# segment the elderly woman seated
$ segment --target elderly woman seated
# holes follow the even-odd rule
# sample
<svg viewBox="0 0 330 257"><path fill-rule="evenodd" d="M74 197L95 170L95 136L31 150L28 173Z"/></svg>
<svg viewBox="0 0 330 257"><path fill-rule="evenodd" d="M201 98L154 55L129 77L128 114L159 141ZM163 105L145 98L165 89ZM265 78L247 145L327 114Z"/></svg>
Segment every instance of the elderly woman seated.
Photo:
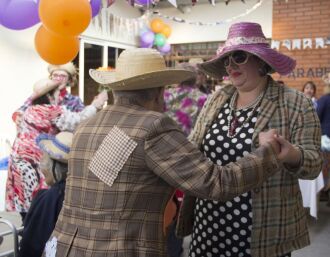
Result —
<svg viewBox="0 0 330 257"><path fill-rule="evenodd" d="M43 150L43 154L40 165L42 173L45 175L46 182L50 187L49 189L41 190L37 193L33 200L30 208L24 220L24 229L22 235L22 239L20 243L20 247L19 256L39 257L41 256L46 242L54 229L59 213L62 207L64 197L66 174L67 176L68 166L67 162L73 135L71 132L62 132L54 136L46 134L42 134L37 137L37 145Z"/></svg>

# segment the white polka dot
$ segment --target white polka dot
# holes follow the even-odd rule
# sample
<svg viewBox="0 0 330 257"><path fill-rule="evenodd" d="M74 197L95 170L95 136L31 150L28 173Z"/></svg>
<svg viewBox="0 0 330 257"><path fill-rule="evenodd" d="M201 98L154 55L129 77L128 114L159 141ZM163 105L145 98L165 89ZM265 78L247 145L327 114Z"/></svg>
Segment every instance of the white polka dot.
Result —
<svg viewBox="0 0 330 257"><path fill-rule="evenodd" d="M225 241L227 245L230 245L231 244L231 240L227 238Z"/></svg>
<svg viewBox="0 0 330 257"><path fill-rule="evenodd" d="M224 249L225 248L225 244L223 243L221 243L219 244L220 248Z"/></svg>
<svg viewBox="0 0 330 257"><path fill-rule="evenodd" d="M207 253L207 257L212 257L212 253L208 252Z"/></svg>
<svg viewBox="0 0 330 257"><path fill-rule="evenodd" d="M202 253L201 252L201 251L198 247L196 250L197 255L198 254Z"/></svg>
<svg viewBox="0 0 330 257"><path fill-rule="evenodd" d="M251 219L253 215L252 212L249 212L249 216Z"/></svg>
<svg viewBox="0 0 330 257"><path fill-rule="evenodd" d="M239 236L235 234L232 236L235 241L239 240Z"/></svg>
<svg viewBox="0 0 330 257"><path fill-rule="evenodd" d="M222 159L223 157L223 160L227 161L229 158L229 156L225 154L226 155L223 155Z"/></svg>
<svg viewBox="0 0 330 257"><path fill-rule="evenodd" d="M245 250L247 254L250 254L251 253L250 249L247 249Z"/></svg>
<svg viewBox="0 0 330 257"><path fill-rule="evenodd" d="M242 149L243 147L244 146L240 143L236 145L237 150L238 149Z"/></svg>
<svg viewBox="0 0 330 257"><path fill-rule="evenodd" d="M241 114L241 112L240 111L236 111L235 114L236 116L240 116Z"/></svg>
<svg viewBox="0 0 330 257"><path fill-rule="evenodd" d="M249 207L245 204L242 204L241 207L242 210L247 210L248 208Z"/></svg>
<svg viewBox="0 0 330 257"><path fill-rule="evenodd" d="M211 240L208 239L206 242L206 243L209 247L212 243Z"/></svg>
<svg viewBox="0 0 330 257"><path fill-rule="evenodd" d="M231 201L227 201L226 204L226 206L230 207L234 206L233 205Z"/></svg>
<svg viewBox="0 0 330 257"><path fill-rule="evenodd" d="M246 223L247 222L247 218L245 217L241 217L241 221L242 223Z"/></svg>
<svg viewBox="0 0 330 257"><path fill-rule="evenodd" d="M201 212L200 211L198 215L200 215L198 216L202 218L202 216L203 216Z"/></svg>
<svg viewBox="0 0 330 257"><path fill-rule="evenodd" d="M230 155L235 155L235 153L236 153L234 149L230 149L229 151Z"/></svg>
<svg viewBox="0 0 330 257"><path fill-rule="evenodd" d="M222 161L220 160L218 160L216 161L217 165L221 165L220 166L222 165Z"/></svg>
<svg viewBox="0 0 330 257"><path fill-rule="evenodd" d="M209 151L209 147L206 145L204 145L204 149L205 151Z"/></svg>
<svg viewBox="0 0 330 257"><path fill-rule="evenodd" d="M205 220L202 221L202 222L204 226L207 225L207 221Z"/></svg>
<svg viewBox="0 0 330 257"><path fill-rule="evenodd" d="M208 133L205 138L208 139L211 137L211 134Z"/></svg>
<svg viewBox="0 0 330 257"><path fill-rule="evenodd" d="M240 136L240 138L245 138L246 136L246 134L245 133L241 133Z"/></svg>
<svg viewBox="0 0 330 257"><path fill-rule="evenodd" d="M246 192L242 194L243 197L247 197L248 195L248 193Z"/></svg>
<svg viewBox="0 0 330 257"><path fill-rule="evenodd" d="M214 129L213 132L214 134L218 134L219 133L219 129Z"/></svg>
<svg viewBox="0 0 330 257"><path fill-rule="evenodd" d="M229 256L227 257L231 256L231 253L229 251L226 251L226 256Z"/></svg>
<svg viewBox="0 0 330 257"><path fill-rule="evenodd" d="M258 120L257 119L256 117L253 117L251 121L254 123Z"/></svg>
<svg viewBox="0 0 330 257"><path fill-rule="evenodd" d="M192 257L195 257L196 255L193 251L192 253Z"/></svg>
<svg viewBox="0 0 330 257"><path fill-rule="evenodd" d="M228 103L224 103L226 104L222 107L224 108L227 108L229 104Z"/></svg>
<svg viewBox="0 0 330 257"><path fill-rule="evenodd" d="M206 232L204 232L206 231L202 232L202 237L206 237Z"/></svg>
<svg viewBox="0 0 330 257"><path fill-rule="evenodd" d="M242 230L244 229L240 230L240 234L244 236L244 235L248 234L246 232L246 230Z"/></svg>
<svg viewBox="0 0 330 257"><path fill-rule="evenodd" d="M217 240L218 242L218 237L214 235L212 236L212 240L216 242Z"/></svg>
<svg viewBox="0 0 330 257"><path fill-rule="evenodd" d="M247 240L250 244L251 242L251 237L248 237Z"/></svg>
<svg viewBox="0 0 330 257"><path fill-rule="evenodd" d="M249 127L249 123L246 123L242 126L245 128Z"/></svg>
<svg viewBox="0 0 330 257"><path fill-rule="evenodd" d="M197 239L198 242L201 242L201 238L202 240L201 236L198 236Z"/></svg>
<svg viewBox="0 0 330 257"><path fill-rule="evenodd" d="M223 131L227 131L228 130L228 126L223 126Z"/></svg>
<svg viewBox="0 0 330 257"><path fill-rule="evenodd" d="M221 153L222 151L223 150L219 147L216 147L216 151L217 153Z"/></svg>
<svg viewBox="0 0 330 257"><path fill-rule="evenodd" d="M253 141L249 138L245 139L245 141L246 144L251 144L252 142Z"/></svg>
<svg viewBox="0 0 330 257"><path fill-rule="evenodd" d="M225 235L226 234L222 231L220 231L219 234L219 236L224 237Z"/></svg>
<svg viewBox="0 0 330 257"><path fill-rule="evenodd" d="M212 252L216 254L220 252L219 251L217 248L212 248Z"/></svg>
<svg viewBox="0 0 330 257"><path fill-rule="evenodd" d="M239 119L239 123L240 121L241 123L244 121L244 117L240 117Z"/></svg>
<svg viewBox="0 0 330 257"><path fill-rule="evenodd" d="M202 224L199 224L199 229L202 229L203 228Z"/></svg>
<svg viewBox="0 0 330 257"><path fill-rule="evenodd" d="M207 209L205 207L202 209L203 213L207 214L205 213L207 213Z"/></svg>
<svg viewBox="0 0 330 257"><path fill-rule="evenodd" d="M225 109L224 113L227 114L229 113L229 109Z"/></svg>
<svg viewBox="0 0 330 257"><path fill-rule="evenodd" d="M232 220L232 215L231 214L227 214L226 217L228 220Z"/></svg>
<svg viewBox="0 0 330 257"><path fill-rule="evenodd" d="M218 141L223 141L224 139L225 138L221 135L217 136L217 138Z"/></svg>
<svg viewBox="0 0 330 257"><path fill-rule="evenodd" d="M224 115L222 113L219 113L218 118L220 118Z"/></svg>
<svg viewBox="0 0 330 257"><path fill-rule="evenodd" d="M233 199L235 202L240 202L240 197L238 196Z"/></svg>
<svg viewBox="0 0 330 257"><path fill-rule="evenodd" d="M216 128L217 124L216 123L212 125L212 128Z"/></svg>
<svg viewBox="0 0 330 257"><path fill-rule="evenodd" d="M213 210L213 214L216 218L217 217L219 216L219 212L215 210L214 212Z"/></svg>
<svg viewBox="0 0 330 257"><path fill-rule="evenodd" d="M254 133L254 128L249 128L248 131L251 135L252 134Z"/></svg>
<svg viewBox="0 0 330 257"><path fill-rule="evenodd" d="M238 139L236 138L232 138L231 141L232 143L236 143Z"/></svg>
<svg viewBox="0 0 330 257"><path fill-rule="evenodd" d="M245 246L245 242L241 241L239 244L240 247L244 247Z"/></svg>
<svg viewBox="0 0 330 257"><path fill-rule="evenodd" d="M212 158L215 158L216 156L217 155L213 152L210 153L210 154Z"/></svg>
<svg viewBox="0 0 330 257"><path fill-rule="evenodd" d="M249 225L248 228L251 232L252 229L252 225Z"/></svg>
<svg viewBox="0 0 330 257"><path fill-rule="evenodd" d="M220 219L220 224L224 225L225 224L225 220L224 219Z"/></svg>
<svg viewBox="0 0 330 257"><path fill-rule="evenodd" d="M239 226L240 226L238 222L234 222L233 225L235 228L239 228Z"/></svg>
<svg viewBox="0 0 330 257"><path fill-rule="evenodd" d="M219 227L220 226L216 223L213 223L213 227L214 229L218 229Z"/></svg>
<svg viewBox="0 0 330 257"><path fill-rule="evenodd" d="M244 255L241 251L238 256L239 257L243 257Z"/></svg>
<svg viewBox="0 0 330 257"><path fill-rule="evenodd" d="M243 154L244 157L248 155L250 153L248 151L244 151Z"/></svg>
<svg viewBox="0 0 330 257"><path fill-rule="evenodd" d="M240 213L241 212L237 209L235 209L234 212L235 215L239 215Z"/></svg>
<svg viewBox="0 0 330 257"><path fill-rule="evenodd" d="M201 247L204 251L206 248L205 244L202 244Z"/></svg>
<svg viewBox="0 0 330 257"><path fill-rule="evenodd" d="M229 233L232 232L232 228L230 227L226 227L226 231Z"/></svg>
<svg viewBox="0 0 330 257"><path fill-rule="evenodd" d="M236 253L238 252L238 248L237 247L233 247L232 250L235 254Z"/></svg>
<svg viewBox="0 0 330 257"><path fill-rule="evenodd" d="M214 230L210 227L208 227L207 230L208 233L212 233L213 231Z"/></svg>
<svg viewBox="0 0 330 257"><path fill-rule="evenodd" d="M206 218L211 222L213 221L213 216L210 215Z"/></svg>
<svg viewBox="0 0 330 257"><path fill-rule="evenodd" d="M223 125L225 122L224 118L223 120L222 118L219 122L220 125Z"/></svg>
<svg viewBox="0 0 330 257"><path fill-rule="evenodd" d="M222 212L226 212L224 211L226 210L224 206L220 206L219 210Z"/></svg>
<svg viewBox="0 0 330 257"><path fill-rule="evenodd" d="M209 144L213 146L214 144L215 146L215 141L214 140L210 140L209 143Z"/></svg>

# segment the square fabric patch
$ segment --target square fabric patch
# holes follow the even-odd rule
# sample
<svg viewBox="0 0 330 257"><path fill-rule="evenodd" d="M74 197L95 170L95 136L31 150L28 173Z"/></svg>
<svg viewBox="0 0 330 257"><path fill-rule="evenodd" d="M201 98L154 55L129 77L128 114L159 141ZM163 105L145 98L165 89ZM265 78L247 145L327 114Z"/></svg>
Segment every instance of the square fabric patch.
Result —
<svg viewBox="0 0 330 257"><path fill-rule="evenodd" d="M98 178L108 185L111 186L129 157L136 147L137 143L133 140L121 130L118 127L114 126L109 133L104 139L102 143L94 155L90 163L89 167L90 171L94 173Z"/></svg>

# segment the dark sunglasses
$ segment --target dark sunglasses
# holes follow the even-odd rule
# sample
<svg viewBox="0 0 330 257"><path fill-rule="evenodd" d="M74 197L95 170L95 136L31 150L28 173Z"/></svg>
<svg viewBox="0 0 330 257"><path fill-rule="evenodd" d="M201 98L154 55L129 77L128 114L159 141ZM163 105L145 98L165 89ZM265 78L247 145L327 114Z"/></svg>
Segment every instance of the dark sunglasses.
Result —
<svg viewBox="0 0 330 257"><path fill-rule="evenodd" d="M242 65L247 63L249 58L252 55L244 51L236 51L223 58L223 63L226 68L231 64L231 62L235 64L236 65Z"/></svg>

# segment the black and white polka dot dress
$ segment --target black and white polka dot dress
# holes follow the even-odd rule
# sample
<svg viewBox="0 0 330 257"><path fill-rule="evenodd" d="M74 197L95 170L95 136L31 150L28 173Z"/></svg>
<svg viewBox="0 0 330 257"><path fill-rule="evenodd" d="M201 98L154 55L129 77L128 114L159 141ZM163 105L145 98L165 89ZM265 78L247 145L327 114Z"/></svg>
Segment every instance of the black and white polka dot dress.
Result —
<svg viewBox="0 0 330 257"><path fill-rule="evenodd" d="M252 206L251 193L247 192L229 201L222 202L200 199L196 199L195 212L195 217L192 238L192 242L190 246L189 257L227 256L244 257L251 256L250 247L252 223ZM202 150L207 157L215 163L219 165L225 165L230 162L234 162L249 153L251 150L252 137L259 110L259 107L240 110L235 112L235 116L239 122L234 134L231 137L228 132L229 126L228 119L230 115L229 103L226 103L218 116L206 134L202 143Z"/></svg>

